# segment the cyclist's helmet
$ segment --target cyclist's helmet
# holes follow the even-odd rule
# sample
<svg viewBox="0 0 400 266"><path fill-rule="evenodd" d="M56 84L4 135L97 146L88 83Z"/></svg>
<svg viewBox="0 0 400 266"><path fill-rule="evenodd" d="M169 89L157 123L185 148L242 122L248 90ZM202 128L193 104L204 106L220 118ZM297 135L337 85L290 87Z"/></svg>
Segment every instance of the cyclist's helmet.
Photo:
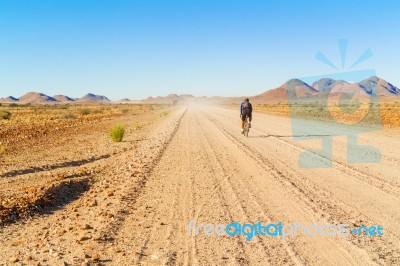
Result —
<svg viewBox="0 0 400 266"><path fill-rule="evenodd" d="M245 100L245 102L249 102L249 98L245 98L244 102Z"/></svg>

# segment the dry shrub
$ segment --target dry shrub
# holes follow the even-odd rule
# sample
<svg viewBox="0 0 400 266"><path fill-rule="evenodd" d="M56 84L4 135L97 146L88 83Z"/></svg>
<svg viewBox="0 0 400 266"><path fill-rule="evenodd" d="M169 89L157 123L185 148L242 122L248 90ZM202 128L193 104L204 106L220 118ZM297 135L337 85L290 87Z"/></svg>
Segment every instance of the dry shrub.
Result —
<svg viewBox="0 0 400 266"><path fill-rule="evenodd" d="M118 124L112 128L110 132L110 136L112 140L112 141L117 142L122 142L125 132L125 126L121 124Z"/></svg>
<svg viewBox="0 0 400 266"><path fill-rule="evenodd" d="M100 114L104 112L104 110L102 109L96 109L91 112L94 114Z"/></svg>
<svg viewBox="0 0 400 266"><path fill-rule="evenodd" d="M67 112L59 116L60 119L75 119L77 118L75 114L74 116L74 114L70 112Z"/></svg>
<svg viewBox="0 0 400 266"><path fill-rule="evenodd" d="M82 116L88 115L92 112L91 111L89 108L84 108L79 110L79 114L84 115Z"/></svg>
<svg viewBox="0 0 400 266"><path fill-rule="evenodd" d="M4 146L0 145L0 155L1 155L6 152L7 148Z"/></svg>
<svg viewBox="0 0 400 266"><path fill-rule="evenodd" d="M0 112L0 120L9 120L11 117L11 112L4 110Z"/></svg>

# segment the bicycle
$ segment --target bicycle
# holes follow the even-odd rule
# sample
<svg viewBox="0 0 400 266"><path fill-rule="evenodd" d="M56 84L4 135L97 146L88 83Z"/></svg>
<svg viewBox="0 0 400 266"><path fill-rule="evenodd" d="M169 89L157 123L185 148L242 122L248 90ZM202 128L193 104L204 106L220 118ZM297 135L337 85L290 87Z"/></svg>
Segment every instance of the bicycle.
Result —
<svg viewBox="0 0 400 266"><path fill-rule="evenodd" d="M249 117L250 116L246 115L245 123L243 131L243 135L246 137L248 137L248 135L251 125L250 127Z"/></svg>

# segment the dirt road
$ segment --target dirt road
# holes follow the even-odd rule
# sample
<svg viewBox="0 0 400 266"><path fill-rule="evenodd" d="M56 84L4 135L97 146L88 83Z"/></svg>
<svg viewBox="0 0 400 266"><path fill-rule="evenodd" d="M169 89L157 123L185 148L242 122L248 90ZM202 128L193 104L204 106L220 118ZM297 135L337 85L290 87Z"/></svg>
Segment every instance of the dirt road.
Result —
<svg viewBox="0 0 400 266"><path fill-rule="evenodd" d="M218 107L190 106L173 113L170 118L153 131L153 141L142 148L107 160L107 174L113 176L107 179L107 189L116 188L104 198L104 181L100 181L75 202L49 215L6 227L0 234L10 240L2 242L6 261L10 256L23 256L40 248L51 248L52 252L40 252L31 255L45 265L64 261L73 265L83 262L111 265L345 265L400 265L400 184L398 175L400 168L400 150L399 131L384 131L362 134L359 138L359 143L367 143L380 149L382 155L381 162L376 164L350 164L346 162L347 146L345 137L335 137L333 144L333 165L329 168L300 168L298 162L298 155L306 149L316 148L322 144L319 139L303 141L294 141L289 118L255 114L249 139L240 135L238 112ZM189 222L194 219L196 224L229 224L234 222L255 224L260 221L265 224L278 222L312 224L349 224L350 228L362 226L379 225L384 228L384 236L312 236L296 235L284 239L268 236L256 236L248 242L245 236L206 236L202 230L196 237L195 231L188 229ZM142 159L135 162L144 166L143 174L127 179L127 173L131 173L130 158L137 158L140 153ZM86 240L72 229L60 234L56 233L61 228L70 228L87 223L91 224L81 229L90 231ZM20 246L8 242L17 235L33 243ZM33 228L39 230L30 238L25 235ZM83 203L94 199L98 201L94 206ZM71 213L78 213L77 217L70 218ZM43 231L47 232L46 238L40 236ZM315 158L324 162L325 158Z"/></svg>

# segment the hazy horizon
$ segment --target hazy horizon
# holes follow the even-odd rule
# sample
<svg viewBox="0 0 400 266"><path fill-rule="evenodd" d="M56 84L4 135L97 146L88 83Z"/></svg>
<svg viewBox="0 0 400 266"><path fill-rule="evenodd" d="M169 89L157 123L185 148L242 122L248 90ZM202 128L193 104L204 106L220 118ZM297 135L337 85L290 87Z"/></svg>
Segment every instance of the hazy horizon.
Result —
<svg viewBox="0 0 400 266"><path fill-rule="evenodd" d="M201 96L233 96L256 95L279 86L289 79L368 69L375 69L376 75L395 85L400 85L400 78L397 72L400 62L398 27L400 20L397 15L400 5L398 1L338 1L332 2L310 1L299 2L279 1L168 1L52 1L48 0L30 1L18 1L4 0L0 4L0 98L11 96L18 97L32 91L43 93L50 96L61 94L76 98L90 92L117 100L124 98L137 99L167 95L171 93ZM344 59L338 46L338 39L349 40ZM352 68L352 64L368 49L372 56ZM323 53L336 68L315 59L317 52ZM385 16L376 17L384 12Z"/></svg>
<svg viewBox="0 0 400 266"><path fill-rule="evenodd" d="M16 96L18 95L10 95L4 96L0 95L0 99L5 98L11 96L17 98L18 98L28 93L34 92L37 93L42 93L46 95L51 97L59 95L67 96L73 98L81 98L85 96L90 93L97 95L105 96L106 97L112 101L116 101L128 98L128 99L133 100L144 100L150 97L156 98L157 97L164 97L172 94L181 95L187 94L191 95L195 97L249 97L258 95L263 93L266 91L275 89L284 84L286 82L282 82L282 84L274 88L271 88L264 91L262 91L256 94L250 95L242 94L244 95L198 95L190 93L179 93L171 92L167 94L161 95L149 95L143 98L139 99L132 98L126 97L115 99L106 95L102 95L92 91L85 93L82 95L77 97L73 96L63 93L57 93L52 95L44 93L45 92L39 91L29 91L25 93L22 95ZM308 80L301 80L304 82L308 84L308 85L312 85L312 83L326 77L324 75L320 75L322 76L313 77ZM352 83L356 83L362 81L360 80L356 81L352 81L346 80L346 82ZM385 80L388 82L397 87L399 87L397 85L390 82L391 81ZM383 77L379 77L377 78L381 78Z"/></svg>

